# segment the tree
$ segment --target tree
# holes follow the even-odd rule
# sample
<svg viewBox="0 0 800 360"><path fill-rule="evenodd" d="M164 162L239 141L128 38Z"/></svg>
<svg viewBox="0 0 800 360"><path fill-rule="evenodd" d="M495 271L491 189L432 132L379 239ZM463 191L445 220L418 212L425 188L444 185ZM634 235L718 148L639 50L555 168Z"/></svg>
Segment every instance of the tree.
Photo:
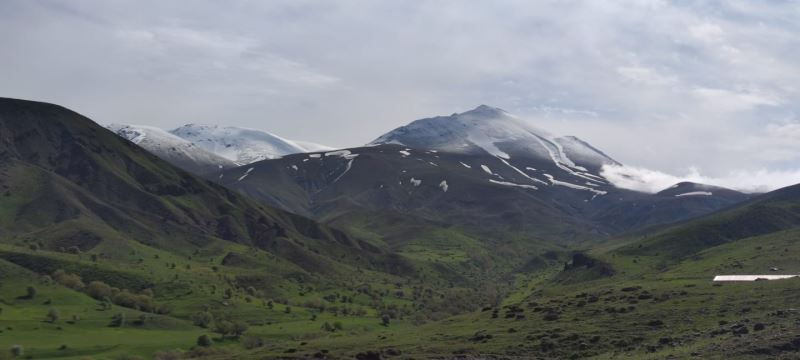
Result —
<svg viewBox="0 0 800 360"><path fill-rule="evenodd" d="M204 334L197 338L197 345L203 347L210 347L213 343L212 339L207 335Z"/></svg>
<svg viewBox="0 0 800 360"><path fill-rule="evenodd" d="M112 316L112 320L110 326L113 327L124 327L126 319L125 314L123 313L118 313Z"/></svg>
<svg viewBox="0 0 800 360"><path fill-rule="evenodd" d="M93 281L85 288L85 292L91 297L96 299L101 300L105 298L110 298L112 295L112 287L101 281Z"/></svg>
<svg viewBox="0 0 800 360"><path fill-rule="evenodd" d="M230 321L224 320L216 320L214 324L214 332L220 334L223 339L226 335L231 333L233 325Z"/></svg>
<svg viewBox="0 0 800 360"><path fill-rule="evenodd" d="M32 286L28 286L26 289L26 294L25 298L28 299L32 299L36 296L37 292L37 290L36 288Z"/></svg>
<svg viewBox="0 0 800 360"><path fill-rule="evenodd" d="M80 276L73 274L66 273L65 271L59 269L53 273L54 280L64 286L74 289L81 289L85 286Z"/></svg>
<svg viewBox="0 0 800 360"><path fill-rule="evenodd" d="M194 325L204 328L208 328L214 320L213 316L210 312L206 311L202 311L197 313L192 316L192 318Z"/></svg>
<svg viewBox="0 0 800 360"><path fill-rule="evenodd" d="M60 316L59 312L54 308L50 308L47 313L46 316L46 320L51 323L54 323L59 320Z"/></svg>
<svg viewBox="0 0 800 360"><path fill-rule="evenodd" d="M334 332L335 330L333 326L329 323L326 321L321 327L322 330L330 332Z"/></svg>
<svg viewBox="0 0 800 360"><path fill-rule="evenodd" d="M255 336L246 336L242 342L244 348L249 350L252 349L258 348L264 346L264 341L262 338Z"/></svg>
<svg viewBox="0 0 800 360"><path fill-rule="evenodd" d="M245 333L248 329L248 324L242 321L232 321L231 335L238 338L239 337Z"/></svg>

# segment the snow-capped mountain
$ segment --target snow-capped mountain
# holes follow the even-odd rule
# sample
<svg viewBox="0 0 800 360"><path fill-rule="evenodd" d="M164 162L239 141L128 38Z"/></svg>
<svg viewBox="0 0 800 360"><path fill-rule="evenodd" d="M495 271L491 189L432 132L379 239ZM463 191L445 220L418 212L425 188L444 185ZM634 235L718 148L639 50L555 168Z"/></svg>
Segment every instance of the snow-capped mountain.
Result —
<svg viewBox="0 0 800 360"><path fill-rule="evenodd" d="M267 159L275 159L290 154L318 151L332 150L332 148L314 143L288 140L267 132L259 130L215 125L188 124L169 131L174 135L190 142L207 151L214 153L238 164L243 165Z"/></svg>
<svg viewBox="0 0 800 360"><path fill-rule="evenodd" d="M469 154L488 154L507 160L513 157L548 159L560 167L567 167L585 171L587 169L597 170L605 164L620 165L615 160L575 136L556 137L499 108L482 105L467 112L418 120L388 132L369 144L397 144L419 149L435 150L452 153Z"/></svg>
<svg viewBox="0 0 800 360"><path fill-rule="evenodd" d="M740 200L734 197L662 196L617 188L600 174L603 165L621 165L604 153L576 137L557 137L497 108L483 105L467 112L418 120L387 133L366 146L332 151L297 154L227 170L215 180L229 187L276 206L324 221L334 221L345 227L351 219L357 222L372 216L410 216L416 219L498 232L514 229L521 233L532 232L556 239L578 238L580 233L613 233L680 220L706 213ZM564 228L552 224L570 224Z"/></svg>
<svg viewBox="0 0 800 360"><path fill-rule="evenodd" d="M200 174L207 174L237 166L234 162L216 154L209 152L190 142L161 129L148 126L120 124L110 124L105 127L122 137L138 145L164 160L193 173Z"/></svg>

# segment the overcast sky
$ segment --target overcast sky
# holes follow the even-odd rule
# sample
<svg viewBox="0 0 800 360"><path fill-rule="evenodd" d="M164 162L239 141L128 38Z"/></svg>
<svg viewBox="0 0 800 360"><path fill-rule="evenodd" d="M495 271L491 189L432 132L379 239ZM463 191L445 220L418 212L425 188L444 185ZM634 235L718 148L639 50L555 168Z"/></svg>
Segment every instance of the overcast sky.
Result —
<svg viewBox="0 0 800 360"><path fill-rule="evenodd" d="M578 135L626 165L640 168L643 175L671 181L664 172L741 188L774 187L800 181L800 124L798 96L800 74L800 3L792 1L514 1L224 1L0 0L0 96L57 102L103 123L117 122L160 126L167 129L191 122L244 126L266 130L288 138L344 147L364 144L391 129L418 118L464 111L484 103L502 108L555 133Z"/></svg>

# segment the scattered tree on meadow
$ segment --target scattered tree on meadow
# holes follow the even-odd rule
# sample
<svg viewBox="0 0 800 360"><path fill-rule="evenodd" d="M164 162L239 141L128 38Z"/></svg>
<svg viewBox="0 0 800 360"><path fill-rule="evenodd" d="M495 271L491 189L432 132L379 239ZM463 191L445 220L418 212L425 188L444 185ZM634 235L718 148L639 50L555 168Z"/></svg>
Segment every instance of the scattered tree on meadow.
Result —
<svg viewBox="0 0 800 360"><path fill-rule="evenodd" d="M105 283L101 281L91 281L85 289L86 294L95 299L100 300L111 297L113 293L113 288Z"/></svg>
<svg viewBox="0 0 800 360"><path fill-rule="evenodd" d="M60 284L67 287L77 290L84 289L85 285L82 280L81 277L75 274L71 274L59 269L53 273L53 279Z"/></svg>
<svg viewBox="0 0 800 360"><path fill-rule="evenodd" d="M46 316L46 320L51 323L54 323L59 320L60 316L59 312L54 308L50 308L47 313Z"/></svg>
<svg viewBox="0 0 800 360"><path fill-rule="evenodd" d="M210 312L206 311L202 311L197 313L192 316L192 318L194 325L204 328L208 328L214 320L213 316Z"/></svg>
<svg viewBox="0 0 800 360"><path fill-rule="evenodd" d="M20 345L13 345L10 349L10 350L12 357L22 357L24 354L24 350L22 346Z"/></svg>
<svg viewBox="0 0 800 360"><path fill-rule="evenodd" d="M197 345L203 347L210 347L213 343L212 339L207 335L204 334L197 338Z"/></svg>
<svg viewBox="0 0 800 360"><path fill-rule="evenodd" d="M36 288L32 286L28 286L26 289L26 293L25 298L28 299L33 299L36 295L37 294L37 290Z"/></svg>
<svg viewBox="0 0 800 360"><path fill-rule="evenodd" d="M124 313L118 313L112 316L112 320L110 326L113 327L124 327L126 321L126 317Z"/></svg>

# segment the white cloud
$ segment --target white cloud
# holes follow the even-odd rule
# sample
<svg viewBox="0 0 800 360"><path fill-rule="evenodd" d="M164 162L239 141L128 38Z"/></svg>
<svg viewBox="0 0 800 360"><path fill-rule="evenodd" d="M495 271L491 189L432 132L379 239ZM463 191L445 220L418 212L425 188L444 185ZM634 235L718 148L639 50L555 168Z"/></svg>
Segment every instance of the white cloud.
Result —
<svg viewBox="0 0 800 360"><path fill-rule="evenodd" d="M699 40L706 42L716 42L721 40L724 34L723 29L719 26L715 24L707 23L703 23L701 24L693 25L688 28L688 31L691 36Z"/></svg>
<svg viewBox="0 0 800 360"><path fill-rule="evenodd" d="M730 172L724 176L712 177L702 175L697 168L691 168L683 175L674 175L659 171L636 167L605 165L600 173L615 186L620 188L649 193L655 193L668 188L677 183L686 181L724 187L749 193L769 191L800 183L800 170L769 170L765 169L753 170L738 170Z"/></svg>
<svg viewBox="0 0 800 360"><path fill-rule="evenodd" d="M368 142L383 132L418 118L461 111L485 102L523 116L534 114L540 128L579 136L623 162L671 173L682 173L688 164L696 164L709 176L723 177L733 169L800 169L800 145L783 135L792 129L773 127L800 112L800 26L798 8L787 2L701 1L679 2L652 0L526 2L517 0L468 3L456 0L428 2L283 0L267 1L59 1L0 0L0 79L0 95L63 103L102 122L142 123L167 128L189 122L219 123L264 129L289 137L338 146L353 146Z"/></svg>
<svg viewBox="0 0 800 360"><path fill-rule="evenodd" d="M750 110L758 106L777 106L781 104L781 100L775 95L752 92L740 92L724 89L718 89L699 87L691 90L691 94L701 101L703 105L718 111L729 112Z"/></svg>
<svg viewBox="0 0 800 360"><path fill-rule="evenodd" d="M677 77L662 74L654 69L638 66L631 66L629 67L619 67L615 70L626 79L632 82L647 85L664 86L677 84L678 82Z"/></svg>

